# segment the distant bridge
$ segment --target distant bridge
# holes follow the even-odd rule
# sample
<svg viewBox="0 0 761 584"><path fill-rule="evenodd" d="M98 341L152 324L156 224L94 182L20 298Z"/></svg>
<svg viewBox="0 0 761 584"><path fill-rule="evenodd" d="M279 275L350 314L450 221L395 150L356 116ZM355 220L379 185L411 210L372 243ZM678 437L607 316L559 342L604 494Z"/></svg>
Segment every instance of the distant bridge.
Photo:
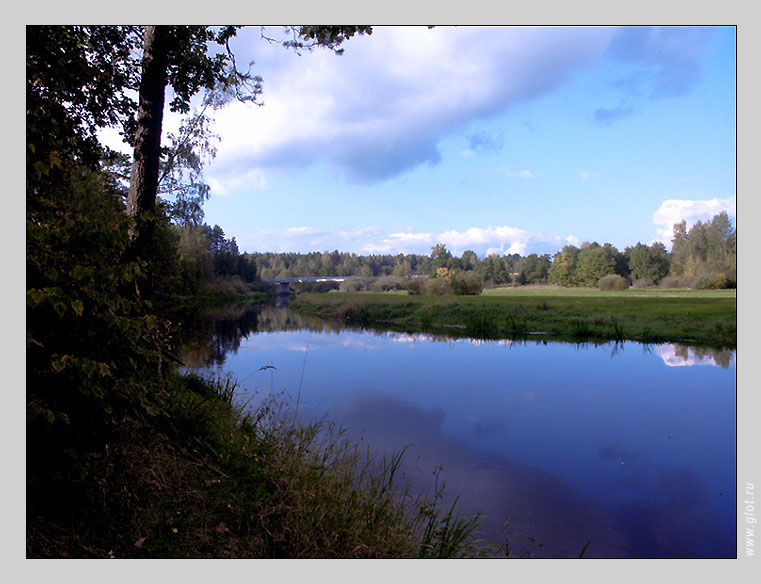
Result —
<svg viewBox="0 0 761 584"><path fill-rule="evenodd" d="M328 282L342 282L346 280L358 279L368 279L360 276L320 276L318 277L296 277L274 278L264 278L260 281L279 285L278 294L283 296L290 295L290 285L293 283L305 283Z"/></svg>

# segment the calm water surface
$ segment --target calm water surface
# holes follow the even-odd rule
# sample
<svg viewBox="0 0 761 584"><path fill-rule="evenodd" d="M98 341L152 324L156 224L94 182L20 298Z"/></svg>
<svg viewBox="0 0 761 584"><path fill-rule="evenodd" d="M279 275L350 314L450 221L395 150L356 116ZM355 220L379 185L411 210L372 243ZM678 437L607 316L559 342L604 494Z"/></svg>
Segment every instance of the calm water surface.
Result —
<svg viewBox="0 0 761 584"><path fill-rule="evenodd" d="M736 368L734 351L711 351L672 345L606 344L597 346L535 341L517 342L435 338L429 335L338 329L303 319L283 308L266 310L216 322L215 334L208 334L183 356L195 365L234 374L246 391L241 397L285 390L302 420L333 419L380 453L407 448L405 475L416 489L431 490L436 467L450 494L459 494L463 511L484 513L483 535L488 539L509 543L512 556L577 557L588 540L585 557L734 557L736 553Z"/></svg>

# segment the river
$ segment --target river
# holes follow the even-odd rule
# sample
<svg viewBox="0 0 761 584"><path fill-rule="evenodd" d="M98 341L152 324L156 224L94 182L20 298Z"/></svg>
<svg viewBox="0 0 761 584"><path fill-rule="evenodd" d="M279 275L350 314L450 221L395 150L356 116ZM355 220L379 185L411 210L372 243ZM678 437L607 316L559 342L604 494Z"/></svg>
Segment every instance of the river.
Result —
<svg viewBox="0 0 761 584"><path fill-rule="evenodd" d="M507 542L512 557L577 557L585 549L584 557L635 558L736 557L736 351L704 349L670 344L648 346L635 343L575 344L544 341L489 341L343 328L338 324L303 318L284 307L263 307L207 317L181 355L190 368L211 374L231 375L239 380L239 398L253 401L269 393L284 392L295 415L306 422L327 419L337 423L381 455L406 448L403 470L413 489L428 490L445 481L448 496L458 496L461 511L483 513L482 536L489 541Z"/></svg>

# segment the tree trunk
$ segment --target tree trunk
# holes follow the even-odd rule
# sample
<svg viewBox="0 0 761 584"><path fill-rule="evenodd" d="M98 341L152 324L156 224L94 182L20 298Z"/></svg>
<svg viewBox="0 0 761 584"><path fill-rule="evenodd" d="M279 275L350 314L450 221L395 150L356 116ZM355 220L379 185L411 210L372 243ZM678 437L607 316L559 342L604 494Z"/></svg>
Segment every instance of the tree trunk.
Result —
<svg viewBox="0 0 761 584"><path fill-rule="evenodd" d="M159 174L161 137L167 75L170 26L147 26L144 35L144 49L139 97L139 106L135 139L134 158L127 204L127 212L134 222L130 230L131 241L135 257L144 259L152 238L154 216Z"/></svg>

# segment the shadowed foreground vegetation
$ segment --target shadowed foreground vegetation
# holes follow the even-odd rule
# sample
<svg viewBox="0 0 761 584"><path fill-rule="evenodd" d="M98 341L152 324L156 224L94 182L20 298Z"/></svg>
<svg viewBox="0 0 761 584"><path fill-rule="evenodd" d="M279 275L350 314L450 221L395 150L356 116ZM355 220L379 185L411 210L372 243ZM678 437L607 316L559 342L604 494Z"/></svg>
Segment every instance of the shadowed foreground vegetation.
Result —
<svg viewBox="0 0 761 584"><path fill-rule="evenodd" d="M290 305L302 313L340 319L349 324L408 331L445 332L453 336L463 335L481 338L518 338L539 333L565 340L632 340L642 342L688 342L723 347L736 347L736 290L696 291L673 289L633 289L621 292L606 292L593 289L571 289L544 286L535 288L497 289L485 291L481 296L447 296L425 297L394 293L354 293L300 294Z"/></svg>
<svg viewBox="0 0 761 584"><path fill-rule="evenodd" d="M412 497L396 475L403 453L379 461L347 439L342 431L329 424L296 425L283 413L283 403L272 398L251 409L234 403L234 382L176 375L162 393L163 411L144 432L137 431L74 463L55 491L35 494L27 526L27 557L122 558L353 558L454 557L496 553L493 549L475 546L474 534L479 518L463 518L456 514L454 505L442 505L442 490L429 497Z"/></svg>
<svg viewBox="0 0 761 584"><path fill-rule="evenodd" d="M399 457L379 463L344 440L344 434L326 425L300 426L290 422L268 403L249 411L234 401L233 384L179 374L175 341L183 335L177 310L268 297L272 288L258 285L255 265L218 226L203 225L202 205L210 191L201 179L202 162L214 153L204 113L190 113L190 99L198 93L220 105L231 92L249 99L256 95L256 85L240 94L254 78L237 73L230 53L214 53L238 30L233 27L32 26L26 36L26 551L29 558L444 557L474 553L468 542L476 521L456 518L435 493L432 499L412 499L395 478ZM172 87L172 110L188 113L176 135L161 147L161 117L146 111L146 104L162 104L167 87ZM131 159L100 145L97 138L99 129L117 127L137 154ZM335 37L336 29L299 29L333 48L356 31L356 26Z"/></svg>

